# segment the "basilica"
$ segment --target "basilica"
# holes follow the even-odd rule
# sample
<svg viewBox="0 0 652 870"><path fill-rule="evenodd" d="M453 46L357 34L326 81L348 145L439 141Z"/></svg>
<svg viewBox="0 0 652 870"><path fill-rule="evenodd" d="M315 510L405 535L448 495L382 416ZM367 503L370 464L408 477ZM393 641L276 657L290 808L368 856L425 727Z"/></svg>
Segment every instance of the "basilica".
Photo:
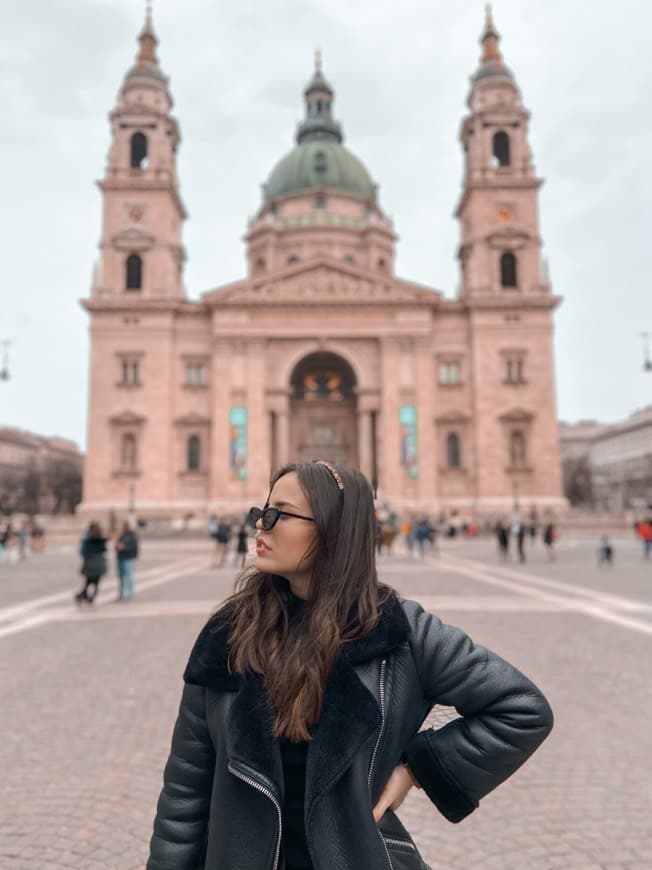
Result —
<svg viewBox="0 0 652 870"><path fill-rule="evenodd" d="M456 512L470 518L533 510L541 514L563 507L554 381L553 312L557 305L542 260L538 218L538 179L528 141L528 114L514 75L502 58L497 31L488 10L459 138L466 164L458 203L460 287L454 299L394 274L396 231L380 205L378 188L363 161L344 144L344 132L334 113L334 92L317 56L314 71L303 92L305 108L293 148L273 166L263 186L263 198L246 230L247 274L240 281L208 290L192 302L184 289L182 228L186 215L175 164L180 137L167 78L160 67L151 15L147 14L135 63L127 72L111 114L111 143L101 188L103 213L100 253L89 298L82 302L89 315L91 340L88 433L82 514L102 519L128 510L154 520L239 512L265 498L271 472L288 461L320 459L360 468L376 488L378 500L402 512Z"/></svg>

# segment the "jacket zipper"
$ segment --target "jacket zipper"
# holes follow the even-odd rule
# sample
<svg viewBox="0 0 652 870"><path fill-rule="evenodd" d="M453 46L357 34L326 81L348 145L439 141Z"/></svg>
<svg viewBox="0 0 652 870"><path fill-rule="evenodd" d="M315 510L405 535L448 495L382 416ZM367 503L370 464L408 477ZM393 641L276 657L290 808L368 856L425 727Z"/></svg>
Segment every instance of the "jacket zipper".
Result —
<svg viewBox="0 0 652 870"><path fill-rule="evenodd" d="M273 865L271 870L278 870L280 850L282 837L282 815L280 803L271 790L250 776L242 773L233 767L231 763L226 766L231 773L262 793L272 801L276 809L278 818L278 834Z"/></svg>
<svg viewBox="0 0 652 870"><path fill-rule="evenodd" d="M368 785L371 793L371 788L374 768L378 751L383 734L385 725L385 687L386 661L384 658L381 663L379 685L379 689L381 712L381 727L379 733L372 755L368 776ZM394 870L386 841L379 828L377 829L386 852L388 863L390 870Z"/></svg>
<svg viewBox="0 0 652 870"><path fill-rule="evenodd" d="M386 843L399 847L403 847L416 852L416 848L414 844L408 840L402 839L397 838L387 837L381 833L381 835Z"/></svg>

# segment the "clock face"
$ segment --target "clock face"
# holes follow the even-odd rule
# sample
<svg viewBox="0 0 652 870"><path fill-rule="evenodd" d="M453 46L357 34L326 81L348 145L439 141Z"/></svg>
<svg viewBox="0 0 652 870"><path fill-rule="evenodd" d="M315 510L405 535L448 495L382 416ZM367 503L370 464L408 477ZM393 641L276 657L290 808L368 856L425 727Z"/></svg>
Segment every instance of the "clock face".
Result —
<svg viewBox="0 0 652 870"><path fill-rule="evenodd" d="M143 210L140 206L135 206L130 209L129 216L130 221L135 223L141 221L143 214Z"/></svg>
<svg viewBox="0 0 652 870"><path fill-rule="evenodd" d="M508 204L503 204L499 206L497 213L498 220L502 223L506 223L514 219L514 211Z"/></svg>

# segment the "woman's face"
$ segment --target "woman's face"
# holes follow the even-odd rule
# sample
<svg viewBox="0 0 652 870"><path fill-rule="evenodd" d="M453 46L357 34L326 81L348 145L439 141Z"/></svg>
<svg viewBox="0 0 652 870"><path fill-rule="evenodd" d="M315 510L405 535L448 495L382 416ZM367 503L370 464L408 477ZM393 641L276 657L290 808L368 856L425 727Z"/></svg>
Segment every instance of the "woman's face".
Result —
<svg viewBox="0 0 652 870"><path fill-rule="evenodd" d="M307 520L281 515L271 531L262 530L262 519L256 523L256 557L255 566L261 572L277 574L287 578L294 594L305 598L308 594L311 571L314 561L314 554L306 555L313 549L317 535L315 523ZM300 486L296 472L289 472L279 479L274 486L270 495L268 506L277 508L306 517L313 517L310 506Z"/></svg>

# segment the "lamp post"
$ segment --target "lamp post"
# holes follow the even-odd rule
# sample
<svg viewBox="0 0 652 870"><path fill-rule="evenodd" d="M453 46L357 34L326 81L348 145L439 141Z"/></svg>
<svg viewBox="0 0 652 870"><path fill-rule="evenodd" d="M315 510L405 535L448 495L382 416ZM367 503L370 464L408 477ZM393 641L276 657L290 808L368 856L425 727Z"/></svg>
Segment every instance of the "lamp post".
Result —
<svg viewBox="0 0 652 870"><path fill-rule="evenodd" d="M643 364L643 371L652 371L652 358L650 354L650 333L646 331L640 334L643 340L644 359Z"/></svg>
<svg viewBox="0 0 652 870"><path fill-rule="evenodd" d="M9 362L9 348L12 342L8 339L0 339L0 380L6 381L10 379Z"/></svg>

